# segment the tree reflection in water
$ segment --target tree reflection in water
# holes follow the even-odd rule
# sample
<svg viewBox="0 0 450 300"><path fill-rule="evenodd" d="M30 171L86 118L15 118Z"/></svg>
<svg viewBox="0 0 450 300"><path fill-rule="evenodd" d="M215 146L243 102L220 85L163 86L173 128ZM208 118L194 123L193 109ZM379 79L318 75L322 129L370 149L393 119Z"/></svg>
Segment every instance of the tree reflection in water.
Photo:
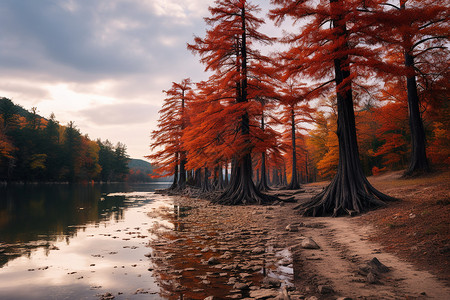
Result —
<svg viewBox="0 0 450 300"><path fill-rule="evenodd" d="M87 224L94 224L111 219L117 221L122 220L125 207L135 204L126 201L125 196L105 196L109 193L128 189L124 184L95 185L87 184L49 184L45 185L31 184L0 186L0 268L13 259L24 255L29 256L36 249L42 248L48 251L54 249L53 243L65 240L68 245L72 237L77 235L78 230L83 230Z"/></svg>
<svg viewBox="0 0 450 300"><path fill-rule="evenodd" d="M172 209L162 208L156 209L148 214L161 216L164 220L169 222L173 226L163 226L156 222L150 231L157 237L150 241L149 246L153 249L149 255L153 264L153 273L161 288L160 296L169 299L203 299L209 296L214 296L222 299L231 294L240 297L248 296L248 290L232 290L236 281L248 286L259 285L263 278L263 271L265 264L265 253L255 254L245 253L241 246L245 244L245 239L239 244L232 238L227 237L227 233L221 232L212 219L206 222L202 219L185 221L184 217L190 213L191 208L175 205Z"/></svg>

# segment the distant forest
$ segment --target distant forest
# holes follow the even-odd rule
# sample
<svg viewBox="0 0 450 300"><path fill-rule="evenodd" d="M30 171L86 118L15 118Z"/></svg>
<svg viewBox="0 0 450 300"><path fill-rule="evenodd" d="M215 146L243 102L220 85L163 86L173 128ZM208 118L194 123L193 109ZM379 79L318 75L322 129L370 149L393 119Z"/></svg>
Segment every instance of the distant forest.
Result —
<svg viewBox="0 0 450 300"><path fill-rule="evenodd" d="M91 140L87 135L83 135L73 122L61 126L53 113L48 120L38 115L35 107L28 111L6 98L0 98L0 181L29 181L62 182L84 182L93 181L114 182L127 180L130 172L128 164L130 160L126 152L126 146L120 142L114 145L109 141Z"/></svg>

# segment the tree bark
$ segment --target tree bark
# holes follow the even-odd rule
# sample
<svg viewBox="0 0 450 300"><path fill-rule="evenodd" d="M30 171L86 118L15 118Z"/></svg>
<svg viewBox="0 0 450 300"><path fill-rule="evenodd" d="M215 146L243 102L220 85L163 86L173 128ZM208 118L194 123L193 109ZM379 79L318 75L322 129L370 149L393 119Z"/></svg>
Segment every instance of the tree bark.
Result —
<svg viewBox="0 0 450 300"><path fill-rule="evenodd" d="M419 108L419 100L417 88L416 78L414 74L414 57L405 51L405 65L410 71L407 77L407 96L408 102L409 122L411 133L411 157L409 166L404 175L407 176L414 176L429 172L429 166L426 153L426 139L424 127Z"/></svg>
<svg viewBox="0 0 450 300"><path fill-rule="evenodd" d="M261 174L260 178L258 182L258 187L257 185L258 190L262 191L266 191L270 190L270 188L267 181L266 168L266 154L267 153L263 152L261 154ZM263 112L261 119L261 128L264 132L265 129L264 114Z"/></svg>
<svg viewBox="0 0 450 300"><path fill-rule="evenodd" d="M395 200L395 199L380 192L373 187L368 181L365 176L360 162L357 141L350 74L350 67L347 55L344 54L334 60L338 116L337 125L337 132L339 144L339 160L337 173L328 186L320 193L307 202L297 206L301 213L306 216L326 216L330 215L334 217L347 214L352 215L366 211L374 208L385 206L385 201ZM343 16L338 16L333 22L334 27L340 29L340 34L337 38L347 37L346 26ZM342 0L330 0L331 4L340 2Z"/></svg>
<svg viewBox="0 0 450 300"><path fill-rule="evenodd" d="M294 110L295 109L291 108L291 131L292 151L292 173L291 180L290 184L286 187L286 189L291 190L295 190L300 189L300 186L297 174L297 164L296 149L296 145L295 124L295 115Z"/></svg>
<svg viewBox="0 0 450 300"><path fill-rule="evenodd" d="M209 182L209 172L207 167L205 167L204 170L204 175L203 180L201 186L201 191L204 192L209 192L211 189Z"/></svg>
<svg viewBox="0 0 450 300"><path fill-rule="evenodd" d="M169 189L172 190L178 188L178 153L175 153L175 165L174 169L173 182Z"/></svg>

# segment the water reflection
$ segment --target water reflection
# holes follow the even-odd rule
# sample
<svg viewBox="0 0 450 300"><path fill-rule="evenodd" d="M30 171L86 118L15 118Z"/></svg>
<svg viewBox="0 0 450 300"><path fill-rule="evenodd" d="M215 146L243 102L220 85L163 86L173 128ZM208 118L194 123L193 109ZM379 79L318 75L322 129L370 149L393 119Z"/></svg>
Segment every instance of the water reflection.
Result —
<svg viewBox="0 0 450 300"><path fill-rule="evenodd" d="M108 220L118 221L122 219L124 210L131 206L140 205L150 200L142 198L143 202L127 200L124 193L132 191L151 191L162 186L160 185L141 185L129 186L125 184L65 185L56 184L48 185L40 185L26 184L24 185L9 185L0 187L0 268L12 259L24 255L28 255L36 248L52 249L52 243L64 240L69 244L70 238L76 235L78 231L88 224L93 224Z"/></svg>
<svg viewBox="0 0 450 300"><path fill-rule="evenodd" d="M158 216L149 217L147 213L152 207L172 207L173 199L153 194L153 189L167 187L167 185L147 185L136 186L116 185L84 185L20 186L4 188L0 191L0 210L1 214L0 231L0 256L2 260L0 271L0 299L92 299L110 293L115 295L115 299L160 299L158 283L155 282L148 256L151 251L146 245L152 237L147 228L154 222L167 223Z"/></svg>

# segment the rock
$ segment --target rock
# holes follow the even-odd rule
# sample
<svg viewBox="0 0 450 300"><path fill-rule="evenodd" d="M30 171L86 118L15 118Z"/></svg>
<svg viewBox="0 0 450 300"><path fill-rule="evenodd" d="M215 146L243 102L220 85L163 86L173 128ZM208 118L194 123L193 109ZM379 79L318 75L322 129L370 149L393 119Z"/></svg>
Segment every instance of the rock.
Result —
<svg viewBox="0 0 450 300"><path fill-rule="evenodd" d="M372 260L367 263L372 269L379 273L386 273L390 271L390 269L379 261L375 256Z"/></svg>
<svg viewBox="0 0 450 300"><path fill-rule="evenodd" d="M307 249L318 249L320 248L315 241L311 238L308 238L308 237L304 239L303 240L301 243L302 248Z"/></svg>
<svg viewBox="0 0 450 300"><path fill-rule="evenodd" d="M226 265L222 267L222 270L231 270L235 269L236 266L234 265Z"/></svg>
<svg viewBox="0 0 450 300"><path fill-rule="evenodd" d="M315 296L311 296L305 299L306 300L320 300Z"/></svg>
<svg viewBox="0 0 450 300"><path fill-rule="evenodd" d="M298 232L298 226L290 224L288 225L287 225L285 229L287 230L285 231L294 232Z"/></svg>
<svg viewBox="0 0 450 300"><path fill-rule="evenodd" d="M332 288L333 287L331 287L327 285L319 285L318 288L319 293L322 294L329 294L334 292Z"/></svg>
<svg viewBox="0 0 450 300"><path fill-rule="evenodd" d="M233 287L233 289L240 290L248 290L249 288L249 286L248 285L244 283L236 282Z"/></svg>
<svg viewBox="0 0 450 300"><path fill-rule="evenodd" d="M209 296L205 298L203 299L205 300L213 300L217 299L213 296Z"/></svg>
<svg viewBox="0 0 450 300"><path fill-rule="evenodd" d="M212 257L208 259L208 264L211 265L215 265L219 264L219 262L218 258L214 257Z"/></svg>
<svg viewBox="0 0 450 300"><path fill-rule="evenodd" d="M275 278L265 277L262 283L270 288L279 288L281 285L281 281Z"/></svg>
<svg viewBox="0 0 450 300"><path fill-rule="evenodd" d="M100 295L100 299L103 300L110 300L115 298L112 294L108 292L109 293L106 293L102 295Z"/></svg>
<svg viewBox="0 0 450 300"><path fill-rule="evenodd" d="M239 276L244 279L252 276L252 274L246 273L240 273Z"/></svg>
<svg viewBox="0 0 450 300"><path fill-rule="evenodd" d="M378 282L376 275L372 272L369 272L366 278L367 282L371 284L374 284Z"/></svg>
<svg viewBox="0 0 450 300"><path fill-rule="evenodd" d="M279 293L278 292L278 291L271 289L260 289L258 290L250 291L249 295L251 298L258 299L265 299L277 297Z"/></svg>
<svg viewBox="0 0 450 300"><path fill-rule="evenodd" d="M335 300L352 300L352 298L348 297L339 297Z"/></svg>
<svg viewBox="0 0 450 300"><path fill-rule="evenodd" d="M264 248L261 247L257 247L251 250L252 254L261 254L265 252Z"/></svg>

